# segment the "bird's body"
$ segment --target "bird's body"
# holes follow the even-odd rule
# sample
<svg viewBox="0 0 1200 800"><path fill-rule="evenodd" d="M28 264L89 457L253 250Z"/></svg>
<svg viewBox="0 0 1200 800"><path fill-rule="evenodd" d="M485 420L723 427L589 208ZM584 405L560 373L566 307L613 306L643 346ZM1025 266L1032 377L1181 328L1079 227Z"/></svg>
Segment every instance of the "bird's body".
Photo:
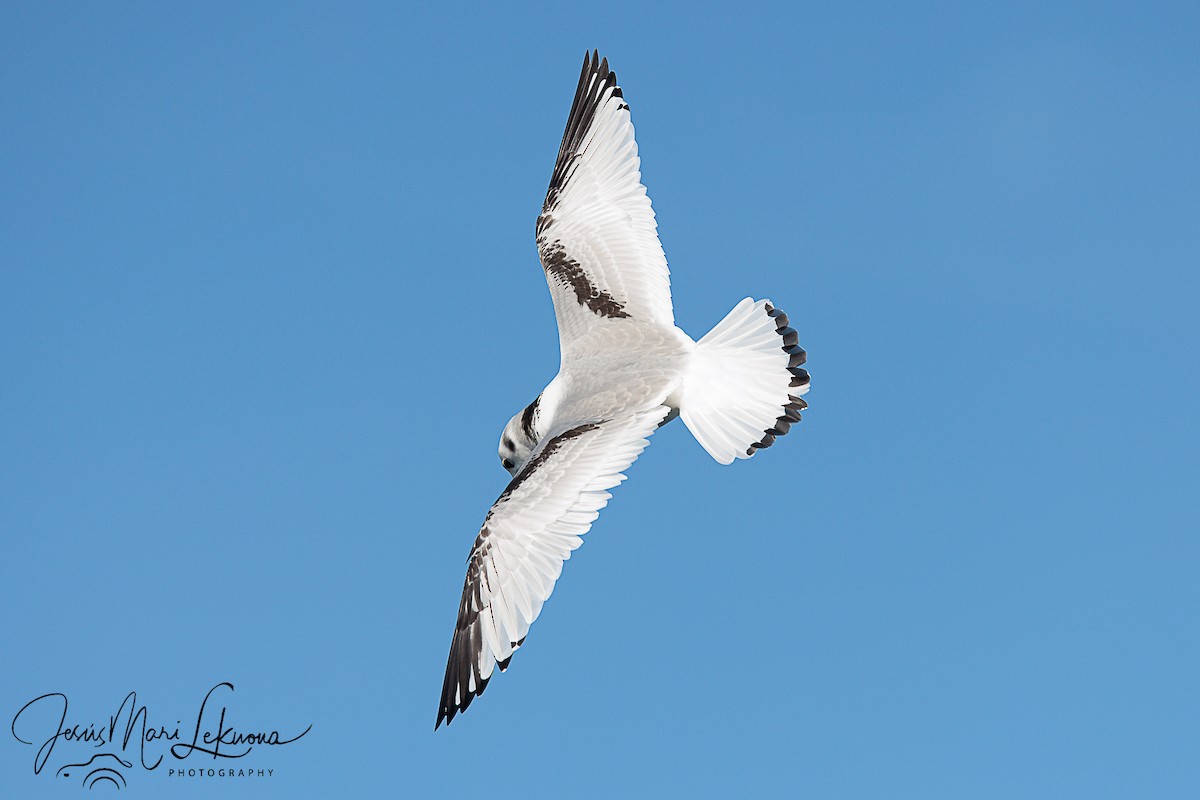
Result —
<svg viewBox="0 0 1200 800"><path fill-rule="evenodd" d="M562 365L559 373L542 394L549 420L547 430L553 429L553 420L604 419L635 409L667 404L677 411L681 385L696 343L677 327L652 324L619 323L606 330L593 331L586 341L588 346Z"/></svg>
<svg viewBox="0 0 1200 800"><path fill-rule="evenodd" d="M560 372L534 401L510 420L501 437L499 456L513 478L489 512L472 549L439 708L438 725L465 709L484 689L496 666L504 670L549 596L567 558L581 540L655 429L679 415L710 455L725 465L769 446L799 419L809 381L796 333L769 301L742 300L714 329L696 342L675 325L666 263L650 203L642 184L629 110L609 66L594 53L585 63L536 233L539 253L555 308L561 353Z"/></svg>

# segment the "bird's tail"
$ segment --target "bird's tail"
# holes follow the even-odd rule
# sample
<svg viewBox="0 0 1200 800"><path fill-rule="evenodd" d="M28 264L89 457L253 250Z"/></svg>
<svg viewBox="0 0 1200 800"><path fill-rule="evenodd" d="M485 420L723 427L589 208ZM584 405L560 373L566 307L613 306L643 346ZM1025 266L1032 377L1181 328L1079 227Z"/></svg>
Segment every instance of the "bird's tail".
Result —
<svg viewBox="0 0 1200 800"><path fill-rule="evenodd" d="M698 343L684 381L679 413L687 427L710 455L724 465L738 458L747 458L788 432L790 425L800 420L800 411L808 406L801 397L809 388L809 374L802 368L807 354L798 345L798 333L788 326L788 317L766 300L744 299Z"/></svg>

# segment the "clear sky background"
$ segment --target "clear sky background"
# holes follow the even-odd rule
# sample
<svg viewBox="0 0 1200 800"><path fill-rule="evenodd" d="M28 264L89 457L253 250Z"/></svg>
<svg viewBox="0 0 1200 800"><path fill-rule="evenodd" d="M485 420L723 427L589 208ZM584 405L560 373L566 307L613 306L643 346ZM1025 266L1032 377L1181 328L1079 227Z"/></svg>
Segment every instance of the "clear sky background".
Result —
<svg viewBox="0 0 1200 800"><path fill-rule="evenodd" d="M795 796L829 798L1196 797L1200 790L1197 304L1200 293L1200 19L1196 4L656 4L528 5L6 3L0 13L0 780L5 797L74 796L52 773L85 746L63 742L42 774L8 728L21 705L45 692L67 693L73 722L106 721L131 689L155 722L190 731L205 690L230 680L227 725L310 734L289 747L260 748L235 766L275 769L263 780L180 779L129 769L129 790L139 797L448 797ZM557 336L532 234L586 48L608 56L626 90L669 263L679 326L698 338L744 296L773 298L799 329L814 381L804 421L768 452L726 468L711 460L678 422L660 431L572 560L509 672L448 729L432 730L468 552L485 512L508 480L495 455L501 428L556 372ZM197 753L183 767L214 766Z"/></svg>

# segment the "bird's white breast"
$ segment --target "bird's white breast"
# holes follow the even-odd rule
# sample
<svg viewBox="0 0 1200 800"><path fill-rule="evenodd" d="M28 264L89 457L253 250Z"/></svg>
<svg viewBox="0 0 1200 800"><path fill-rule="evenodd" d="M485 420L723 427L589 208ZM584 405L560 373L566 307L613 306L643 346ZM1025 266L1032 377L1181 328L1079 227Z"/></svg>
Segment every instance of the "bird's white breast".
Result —
<svg viewBox="0 0 1200 800"><path fill-rule="evenodd" d="M559 373L543 394L543 409L549 411L549 430L574 421L602 420L660 405L678 388L695 347L694 341L678 328L626 320L601 321L572 342L570 352L564 354Z"/></svg>

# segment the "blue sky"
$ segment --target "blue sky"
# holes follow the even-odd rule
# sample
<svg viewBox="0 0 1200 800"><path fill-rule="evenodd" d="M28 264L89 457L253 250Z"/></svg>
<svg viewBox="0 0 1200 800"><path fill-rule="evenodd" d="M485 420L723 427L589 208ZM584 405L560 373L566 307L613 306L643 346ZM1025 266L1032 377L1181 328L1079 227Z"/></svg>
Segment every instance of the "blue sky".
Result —
<svg viewBox="0 0 1200 800"><path fill-rule="evenodd" d="M410 7L291 4L6 4L0 15L0 642L0 707L8 721L35 696L63 692L75 721L105 721L131 690L152 719L190 734L202 696L214 685L239 730L311 731L291 746L260 748L237 764L275 770L264 779L187 779L128 769L129 790L143 797L455 796L1184 797L1200 791L1197 457L1196 305L1200 287L1200 15L1193 4L748 5L644 4ZM507 481L494 452L503 423L536 395L557 369L557 337L532 235L585 48L609 56L630 104L670 267L678 324L698 338L744 296L769 297L788 312L809 353L811 409L791 435L752 461L719 467L677 422L659 432L572 561L510 671L447 730L431 731L468 550L486 510ZM69 796L52 772L88 745L61 741L38 776L31 747L4 732L0 784L23 796ZM54 722L45 706L21 719L31 732Z"/></svg>

